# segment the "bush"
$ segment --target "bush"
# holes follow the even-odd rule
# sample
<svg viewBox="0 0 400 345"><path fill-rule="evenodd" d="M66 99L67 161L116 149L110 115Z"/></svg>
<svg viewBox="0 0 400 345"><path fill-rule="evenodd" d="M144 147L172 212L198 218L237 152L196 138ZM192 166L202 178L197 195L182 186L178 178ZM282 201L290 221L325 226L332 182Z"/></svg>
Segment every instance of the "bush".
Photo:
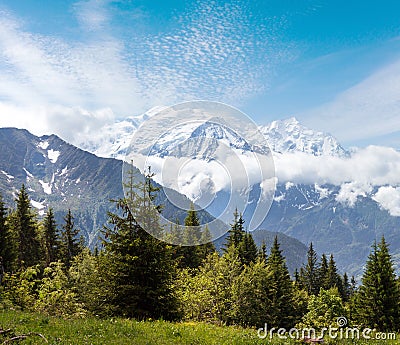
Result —
<svg viewBox="0 0 400 345"><path fill-rule="evenodd" d="M67 317L71 316L76 317L80 317L85 315L85 311L83 307L83 304L78 302L77 294L72 290L67 276L64 270L64 265L60 262L53 262L44 271L44 275L38 290L38 298L34 306L35 310L51 315L58 316Z"/></svg>
<svg viewBox="0 0 400 345"><path fill-rule="evenodd" d="M7 305L11 305L18 308L22 310L33 310L35 303L37 299L37 287L40 283L40 280L38 278L40 271L38 266L33 266L26 269L13 274L6 273L3 278L3 303Z"/></svg>

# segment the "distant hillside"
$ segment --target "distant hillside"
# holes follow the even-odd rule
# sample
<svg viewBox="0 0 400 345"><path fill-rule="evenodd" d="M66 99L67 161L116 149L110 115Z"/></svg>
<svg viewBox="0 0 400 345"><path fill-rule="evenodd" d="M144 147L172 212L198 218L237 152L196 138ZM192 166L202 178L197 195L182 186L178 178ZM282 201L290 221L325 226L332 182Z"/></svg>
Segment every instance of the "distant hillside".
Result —
<svg viewBox="0 0 400 345"><path fill-rule="evenodd" d="M307 252L307 247L305 244L294 238L279 232L267 231L268 230L259 229L251 233L257 246L261 248L262 243L265 242L267 250L267 254L269 254L269 251L273 243L275 236L277 236L282 252L286 259L286 263L290 272L292 276L296 268L299 269L303 264L306 260ZM227 234L214 242L218 250L222 250L221 249L226 241Z"/></svg>

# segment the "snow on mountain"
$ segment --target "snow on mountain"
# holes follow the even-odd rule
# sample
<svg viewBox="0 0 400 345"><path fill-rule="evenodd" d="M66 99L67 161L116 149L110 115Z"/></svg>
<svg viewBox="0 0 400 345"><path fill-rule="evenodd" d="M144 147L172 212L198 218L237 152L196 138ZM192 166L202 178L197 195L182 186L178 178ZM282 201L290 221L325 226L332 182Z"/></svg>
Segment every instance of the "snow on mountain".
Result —
<svg viewBox="0 0 400 345"><path fill-rule="evenodd" d="M277 120L268 125L259 127L260 131L265 137L271 150L278 153L295 152L302 152L316 156L325 155L344 157L350 155L337 141L332 135L311 130L302 125L294 118L283 120ZM138 117L130 117L106 126L96 134L81 138L81 143L74 143L81 148L102 157L109 157L123 159L135 132L142 122L162 109L157 107ZM175 127L173 132L169 132L162 136L152 149L154 155L163 156L171 152L171 149L188 138L203 137L214 138L229 146L247 151L251 149L247 142L238 136L228 128L223 128L217 124L207 122L202 124L191 122Z"/></svg>
<svg viewBox="0 0 400 345"><path fill-rule="evenodd" d="M350 155L337 141L334 137L329 134L312 130L300 124L296 118L293 117L288 119L273 121L270 125L264 126L260 126L260 130L266 138L272 151L281 153L298 151L303 152L317 156L324 155L343 157Z"/></svg>
<svg viewBox="0 0 400 345"><path fill-rule="evenodd" d="M55 150L54 150L51 149L47 151L47 154L49 159L53 164L56 163L60 155L60 152Z"/></svg>
<svg viewBox="0 0 400 345"><path fill-rule="evenodd" d="M366 197L371 198L392 215L400 215L400 171L400 152L387 147L369 146L365 148L355 149L350 152L343 148L337 140L330 134L312 130L300 124L298 120L293 117L288 119L274 121L268 125L258 127L273 153L278 183L290 183L312 185L316 183L320 186L330 185L340 187L338 194L335 196L338 201L351 207L361 198ZM161 159L168 156L179 157L183 154L199 157L206 160L214 155L221 143L228 148L236 150L242 156L253 149L248 143L227 127L208 122L200 123L189 121L167 132L151 147L150 156ZM160 109L154 109L140 117L131 117L107 126L96 135L83 142L80 147L99 156L123 159L135 132L140 124ZM391 190L381 189L378 194L375 187L392 186ZM330 191L320 190L322 196ZM277 194L276 198L280 199L284 197Z"/></svg>
<svg viewBox="0 0 400 345"><path fill-rule="evenodd" d="M96 133L89 133L85 136L81 137L79 142L74 143L76 146L84 150L92 153L100 157L109 158L123 159L131 142L134 133L141 124L150 117L166 107L155 107L140 116L131 116L111 124L105 125L101 130Z"/></svg>
<svg viewBox="0 0 400 345"><path fill-rule="evenodd" d="M173 132L169 131L162 135L154 146L153 144L149 155L160 157L164 157L170 155L177 157L187 156L188 155L202 157L206 160L211 157L219 145L223 145L227 148L237 149L243 151L251 151L252 147L244 139L239 136L231 129L221 125L209 122L202 123L194 122L190 122L174 128Z"/></svg>

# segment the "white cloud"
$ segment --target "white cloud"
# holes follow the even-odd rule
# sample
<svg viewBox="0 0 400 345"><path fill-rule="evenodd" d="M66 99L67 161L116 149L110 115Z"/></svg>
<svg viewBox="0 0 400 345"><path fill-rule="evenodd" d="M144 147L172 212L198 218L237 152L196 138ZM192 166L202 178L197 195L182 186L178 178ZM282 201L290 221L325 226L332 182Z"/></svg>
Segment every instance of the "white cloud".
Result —
<svg viewBox="0 0 400 345"><path fill-rule="evenodd" d="M375 186L381 186L387 184L395 185L400 183L400 153L392 148L376 146L369 146L353 152L350 157L342 158L334 156L315 156L300 152L279 154L281 153L274 153L274 159L277 176L280 182L285 181L312 184L317 183L321 185L326 184L341 185L345 183L357 181L358 183Z"/></svg>
<svg viewBox="0 0 400 345"><path fill-rule="evenodd" d="M90 30L96 31L103 29L108 22L109 16L105 7L109 1L103 0L91 0L87 1L80 1L74 5L75 9L78 19L82 26Z"/></svg>
<svg viewBox="0 0 400 345"><path fill-rule="evenodd" d="M336 156L315 156L301 152L287 153L274 153L274 162L279 183L286 183L286 189L294 183L314 184L317 191L319 191L322 198L327 196L327 189L321 189L320 185L331 184L340 187L336 200L352 207L356 202L359 196L372 197L382 208L387 209L393 216L400 216L400 186L400 171L400 152L388 147L369 146L352 153L350 157L341 158ZM375 188L379 188L377 193L373 195Z"/></svg>
<svg viewBox="0 0 400 345"><path fill-rule="evenodd" d="M379 203L382 208L389 211L392 216L400 216L400 187L395 188L391 186L384 186L379 188L377 193L372 198Z"/></svg>
<svg viewBox="0 0 400 345"><path fill-rule="evenodd" d="M399 114L400 96L400 58L398 60L382 68L352 87L340 94L332 101L304 114L304 119L315 128L334 133L339 140L345 142L354 142L388 134L400 131L400 118Z"/></svg>
<svg viewBox="0 0 400 345"><path fill-rule="evenodd" d="M150 17L143 16L136 18L131 29L126 27L127 36L117 38L113 20L112 3L106 0L89 0L76 3L73 9L80 25L81 32L79 41L29 32L23 22L10 13L2 12L0 18L0 126L14 126L23 127L38 134L56 133L68 140L88 131L94 132L106 120L98 114L109 108L113 118L107 118L109 124L117 118L140 114L156 105L166 105L193 99L216 99L237 104L256 93L265 86L261 81L267 78L276 65L291 58L287 47L274 40L281 20L275 17L269 21L269 27L251 25L252 15L244 7L237 5L220 6L214 3L190 6L190 10L177 18L175 24L161 33L147 32L142 27Z"/></svg>
<svg viewBox="0 0 400 345"><path fill-rule="evenodd" d="M338 194L336 197L337 201L342 203L347 204L352 208L355 204L359 196L361 196L366 197L372 190L372 186L370 185L357 182L352 182L348 183L343 183Z"/></svg>

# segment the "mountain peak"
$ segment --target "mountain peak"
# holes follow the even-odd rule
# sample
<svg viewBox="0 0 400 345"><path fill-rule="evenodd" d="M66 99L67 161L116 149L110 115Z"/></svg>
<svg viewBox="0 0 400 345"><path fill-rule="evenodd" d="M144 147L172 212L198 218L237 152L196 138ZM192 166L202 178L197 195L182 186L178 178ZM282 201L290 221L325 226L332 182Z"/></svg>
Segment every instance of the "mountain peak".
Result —
<svg viewBox="0 0 400 345"><path fill-rule="evenodd" d="M260 129L266 138L272 151L278 152L279 153L299 151L317 156L323 155L338 156L343 157L348 156L348 153L333 136L327 133L312 130L304 126L294 117L282 120L276 120L265 126L261 126Z"/></svg>

